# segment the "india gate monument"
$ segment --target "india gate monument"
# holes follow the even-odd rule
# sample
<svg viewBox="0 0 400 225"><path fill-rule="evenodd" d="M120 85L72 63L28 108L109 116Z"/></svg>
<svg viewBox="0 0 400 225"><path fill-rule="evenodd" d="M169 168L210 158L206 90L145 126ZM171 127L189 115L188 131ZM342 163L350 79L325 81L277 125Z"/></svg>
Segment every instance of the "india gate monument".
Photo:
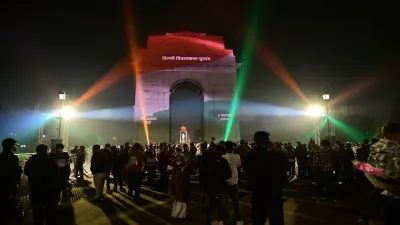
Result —
<svg viewBox="0 0 400 225"><path fill-rule="evenodd" d="M139 64L137 74L134 114L135 126L134 139L141 143L147 143L146 132L143 122L147 124L147 131L150 142L176 142L180 140L180 130L183 125L187 130L188 141L210 141L212 136L219 140L223 140L226 130L226 125L230 119L231 100L235 90L237 70L239 66L231 49L225 49L224 39L219 36L211 36L204 33L180 32L176 33L167 33L163 35L152 35L148 36L147 48L139 49ZM229 140L236 141L240 140L239 124L236 118L229 136Z"/></svg>

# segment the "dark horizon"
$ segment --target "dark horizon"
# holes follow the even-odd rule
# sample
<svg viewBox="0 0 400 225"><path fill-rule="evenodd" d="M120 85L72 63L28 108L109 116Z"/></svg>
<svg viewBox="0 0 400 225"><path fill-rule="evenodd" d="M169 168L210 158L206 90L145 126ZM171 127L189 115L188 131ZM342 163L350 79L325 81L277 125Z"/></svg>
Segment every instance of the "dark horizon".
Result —
<svg viewBox="0 0 400 225"><path fill-rule="evenodd" d="M397 54L400 49L394 16L394 8L382 3L359 1L350 3L343 1L328 3L313 0L287 4L280 1L269 1L259 7L262 13L257 34L263 45L267 47L277 56L311 102L320 102L322 93L329 92L334 99L346 92L351 93L339 104L346 104L354 114L375 118L382 122L388 121L393 101L399 97L399 66ZM8 1L3 13L5 24L2 37L4 55L0 71L3 79L0 95L0 104L32 110L39 101L45 108L50 109L56 106L58 92L63 88L70 94L71 100L76 100L120 60L127 57L129 51L124 22L122 1L108 1L84 2L77 5L70 3L20 3ZM142 48L146 47L147 36L182 31L189 31L224 37L226 48L233 49L238 62L242 62L246 34L253 18L254 6L258 1L241 2L224 0L217 3L208 0L203 1L177 1L173 2L155 1L135 1L132 11L134 16L137 41ZM243 101L301 109L308 107L298 95L276 76L255 53L243 94ZM91 98L82 105L82 109L109 108L134 105L134 82L130 77ZM367 85L361 85L366 81Z"/></svg>

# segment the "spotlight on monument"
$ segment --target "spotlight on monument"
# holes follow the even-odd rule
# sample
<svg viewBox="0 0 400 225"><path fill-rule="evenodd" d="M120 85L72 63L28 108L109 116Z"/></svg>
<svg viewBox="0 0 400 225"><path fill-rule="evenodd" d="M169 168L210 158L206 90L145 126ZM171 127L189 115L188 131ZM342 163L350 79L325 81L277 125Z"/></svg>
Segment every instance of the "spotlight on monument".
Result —
<svg viewBox="0 0 400 225"><path fill-rule="evenodd" d="M311 106L307 111L307 115L311 116L312 117L321 117L325 116L325 112L323 107L322 106L314 105L316 106Z"/></svg>

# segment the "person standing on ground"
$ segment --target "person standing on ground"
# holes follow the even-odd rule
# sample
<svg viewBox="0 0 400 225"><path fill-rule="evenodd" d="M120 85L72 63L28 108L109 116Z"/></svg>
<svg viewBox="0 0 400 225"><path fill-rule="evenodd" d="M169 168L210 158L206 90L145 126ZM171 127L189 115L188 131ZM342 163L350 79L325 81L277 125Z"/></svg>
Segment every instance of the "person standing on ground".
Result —
<svg viewBox="0 0 400 225"><path fill-rule="evenodd" d="M30 203L33 214L34 223L37 225L47 224L52 225L56 224L57 212L57 208L60 194L59 173L59 166L55 163L54 159L50 158L47 153L48 149L46 145L41 144L36 147L37 154L33 156L26 162L24 172L28 178L30 190Z"/></svg>
<svg viewBox="0 0 400 225"><path fill-rule="evenodd" d="M287 162L283 154L279 153L278 148L276 143L270 144L270 136L268 132L260 131L254 134L255 147L249 151L246 170L248 175L248 180L251 193L251 203L252 207L251 211L252 223L254 225L265 225L267 219L269 218L270 225L283 225L284 222L282 191L283 185L287 182L286 169Z"/></svg>
<svg viewBox="0 0 400 225"><path fill-rule="evenodd" d="M165 145L160 146L162 147L161 151L158 155L157 157L158 159L158 169L160 173L160 182L159 180L160 185L160 189L163 191L167 191L169 183L169 175L167 171L168 166L170 163L170 156L168 151L168 147L169 146Z"/></svg>
<svg viewBox="0 0 400 225"><path fill-rule="evenodd" d="M141 186L142 180L142 174L144 167L145 164L143 152L142 154L141 149L141 145L137 142L130 151L129 153L129 157L130 157L126 166L127 177L128 185L128 195L132 196L133 195L133 191L135 191L135 200L137 201L141 200L140 193Z"/></svg>
<svg viewBox="0 0 400 225"><path fill-rule="evenodd" d="M227 160L230 166L231 172L231 178L227 180L228 184L228 193L233 204L233 205L235 216L236 225L243 225L242 217L241 216L239 200L238 193L238 169L241 165L241 159L239 155L233 152L234 144L233 142L229 141L228 140L225 144L225 148L226 154L222 156Z"/></svg>
<svg viewBox="0 0 400 225"><path fill-rule="evenodd" d="M106 183L107 193L112 194L111 185L111 180L110 175L113 165L113 160L111 148L111 144L109 144L107 143L102 151L106 156L107 161L105 162L106 164L107 169L106 176Z"/></svg>
<svg viewBox="0 0 400 225"><path fill-rule="evenodd" d="M178 219L186 219L188 214L188 205L190 197L190 174L191 170L190 165L186 160L184 154L180 152L176 152L174 157L174 161L172 162L171 166L167 166L171 172L170 194L173 200L171 217Z"/></svg>
<svg viewBox="0 0 400 225"><path fill-rule="evenodd" d="M121 152L116 146L112 146L111 148L113 165L112 166L112 173L114 180L114 184L113 191L117 191L117 187L119 184L120 189L118 189L122 192L125 192L125 188L124 190L123 185L122 175L124 166L124 160Z"/></svg>
<svg viewBox="0 0 400 225"><path fill-rule="evenodd" d="M62 200L64 201L70 194L70 187L69 183L70 171L70 157L68 153L63 151L64 149L64 145L62 144L56 144L56 148L53 152L49 154L49 156L54 162L58 167L58 177L57 175L59 188L58 191L58 195L59 197L62 192Z"/></svg>
<svg viewBox="0 0 400 225"><path fill-rule="evenodd" d="M104 185L106 178L106 176L109 171L109 167L108 163L109 161L108 156L104 151L100 150L100 145L94 145L93 148L93 155L91 159L91 168L90 168L93 175L93 178L96 191L95 201L102 200L104 199L103 193L104 189Z"/></svg>
<svg viewBox="0 0 400 225"><path fill-rule="evenodd" d="M382 190L383 210L385 218L385 225L399 225L400 199L400 124L392 122L387 124L383 128L384 137L370 147L370 154L367 161L372 166L384 172L385 176L381 176L381 177L366 173L365 174L369 181L371 181L373 185Z"/></svg>
<svg viewBox="0 0 400 225"><path fill-rule="evenodd" d="M84 164L86 160L86 153L85 146L80 146L79 149L76 150L76 163L75 176L77 180L84 181ZM78 175L80 175L79 179L78 176Z"/></svg>
<svg viewBox="0 0 400 225"><path fill-rule="evenodd" d="M220 145L216 145L211 152L207 154L200 168L200 183L204 188L206 207L206 225L216 224L221 225L227 220L229 215L228 210L228 185L227 180L231 178L231 170L228 161L222 157L225 151L224 146Z"/></svg>
<svg viewBox="0 0 400 225"><path fill-rule="evenodd" d="M0 155L0 178L1 182L0 189L0 221L6 225L10 224L11 222L12 213L15 207L17 192L18 194L18 186L20 181L22 170L20 166L18 157L14 154L17 150L17 141L11 138L8 138L4 140L3 139L2 144L3 150Z"/></svg>

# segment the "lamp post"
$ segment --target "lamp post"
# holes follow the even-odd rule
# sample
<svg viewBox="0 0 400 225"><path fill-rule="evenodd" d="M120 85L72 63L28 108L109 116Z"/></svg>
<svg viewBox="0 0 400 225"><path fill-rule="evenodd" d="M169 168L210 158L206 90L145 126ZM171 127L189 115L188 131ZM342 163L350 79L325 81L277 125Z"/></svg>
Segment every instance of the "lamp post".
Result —
<svg viewBox="0 0 400 225"><path fill-rule="evenodd" d="M325 111L323 107L318 105L317 105L310 107L308 110L308 115L312 117L313 117L314 128L315 138L315 143L319 145L320 143L320 127L319 122L321 117L325 116Z"/></svg>
<svg viewBox="0 0 400 225"><path fill-rule="evenodd" d="M323 94L323 96L322 96L325 103L326 111L326 115L327 123L328 133L327 137L330 142L332 142L332 124L329 117L330 117L331 112L330 111L330 104L329 106L330 95L328 94Z"/></svg>
<svg viewBox="0 0 400 225"><path fill-rule="evenodd" d="M62 121L63 118L62 117L63 104L66 98L66 94L64 90L59 93L59 99L61 104L59 105L61 106L60 109L59 118L60 116L59 121L59 131L58 138L61 139Z"/></svg>

